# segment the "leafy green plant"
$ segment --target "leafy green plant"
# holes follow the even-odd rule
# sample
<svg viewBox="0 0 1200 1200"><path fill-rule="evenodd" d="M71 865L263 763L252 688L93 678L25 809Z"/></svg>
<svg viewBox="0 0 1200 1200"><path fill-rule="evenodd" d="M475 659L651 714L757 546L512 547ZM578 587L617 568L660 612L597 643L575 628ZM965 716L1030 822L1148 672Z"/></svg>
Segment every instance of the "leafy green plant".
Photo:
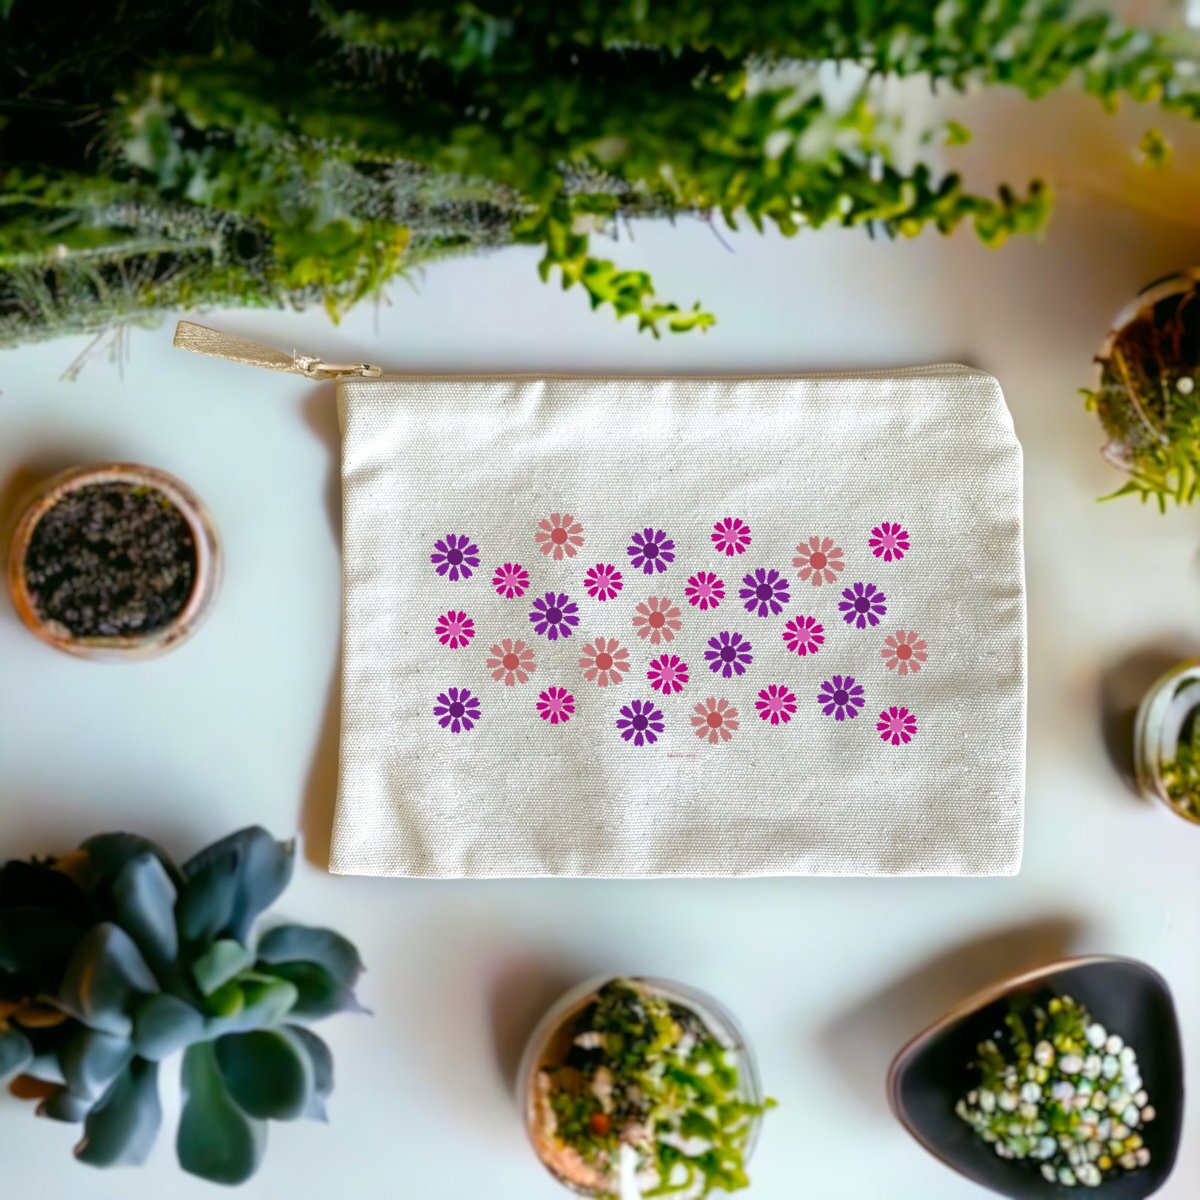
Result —
<svg viewBox="0 0 1200 1200"><path fill-rule="evenodd" d="M183 19L165 0L66 0L52 5L6 0L0 20L0 344L106 325L177 306L322 304L335 316L399 274L448 256L514 243L541 247L541 273L649 331L704 329L713 315L662 300L645 274L593 253L593 240L630 218L686 215L794 232L826 225L854 226L892 237L970 225L989 245L1042 228L1050 212L1050 190L1040 180L982 195L925 162L904 162L895 149L897 126L881 109L877 87L887 77L927 76L933 87L1014 86L1035 99L1059 87L1077 87L1112 108L1123 96L1192 118L1200 116L1200 85L1193 43L1131 28L1077 0L681 0L667 5L638 0L470 0L397 6L373 0L285 0L265 6L199 0ZM856 86L830 88L828 67L844 68ZM1142 154L1161 163L1168 147L1151 137ZM951 121L945 139L961 143L968 131Z"/></svg>
<svg viewBox="0 0 1200 1200"><path fill-rule="evenodd" d="M0 1079L23 1075L41 1082L40 1116L83 1125L75 1157L97 1167L143 1163L157 1138L162 1116L157 1087L160 1063L182 1051L183 1106L175 1147L183 1170L215 1182L234 1185L252 1176L264 1156L269 1120L322 1119L333 1084L333 1061L327 1045L308 1028L313 1021L341 1011L361 1011L352 991L362 969L356 949L333 930L281 924L254 938L255 920L280 896L292 876L294 848L253 827L224 838L179 867L155 844L130 834L101 834L60 860L7 863L0 871Z"/></svg>

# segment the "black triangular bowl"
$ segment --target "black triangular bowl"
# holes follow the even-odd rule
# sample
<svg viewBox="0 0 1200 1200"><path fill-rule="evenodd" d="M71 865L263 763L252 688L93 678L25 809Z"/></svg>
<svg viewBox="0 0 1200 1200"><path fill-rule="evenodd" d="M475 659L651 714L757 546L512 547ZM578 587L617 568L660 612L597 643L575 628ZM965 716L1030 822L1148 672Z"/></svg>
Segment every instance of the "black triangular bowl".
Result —
<svg viewBox="0 0 1200 1200"><path fill-rule="evenodd" d="M938 1159L972 1181L1014 1200L1075 1197L1093 1190L1049 1183L1041 1176L1038 1164L1000 1159L954 1112L955 1103L977 1083L970 1066L976 1058L976 1046L1000 1030L1011 996L1030 995L1046 1000L1055 995L1069 995L1087 1007L1096 1021L1123 1038L1137 1052L1144 1085L1157 1115L1141 1133L1152 1157L1147 1168L1110 1176L1100 1189L1105 1200L1143 1200L1165 1185L1178 1154L1184 1111L1184 1067L1178 1019L1168 985L1158 973L1144 963L1116 957L1096 956L1061 961L1005 980L972 997L915 1038L898 1054L889 1072L888 1091L892 1110L911 1135Z"/></svg>

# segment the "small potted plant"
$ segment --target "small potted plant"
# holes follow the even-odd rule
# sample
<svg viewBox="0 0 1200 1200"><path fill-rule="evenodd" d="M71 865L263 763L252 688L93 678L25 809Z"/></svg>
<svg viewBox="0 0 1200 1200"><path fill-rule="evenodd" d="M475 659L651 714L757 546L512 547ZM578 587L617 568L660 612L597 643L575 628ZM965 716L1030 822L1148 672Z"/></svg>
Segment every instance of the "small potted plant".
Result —
<svg viewBox="0 0 1200 1200"><path fill-rule="evenodd" d="M1140 792L1149 799L1162 800L1177 816L1200 826L1200 661L1190 661L1173 668L1156 681L1139 704L1134 727L1134 778Z"/></svg>

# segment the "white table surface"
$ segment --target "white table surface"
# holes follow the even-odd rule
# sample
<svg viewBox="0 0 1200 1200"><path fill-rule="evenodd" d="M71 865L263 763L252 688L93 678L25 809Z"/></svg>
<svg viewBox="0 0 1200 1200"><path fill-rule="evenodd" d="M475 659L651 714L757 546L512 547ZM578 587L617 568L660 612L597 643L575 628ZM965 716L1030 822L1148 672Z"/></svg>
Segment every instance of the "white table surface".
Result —
<svg viewBox="0 0 1200 1200"><path fill-rule="evenodd" d="M1026 451L1030 714L1026 855L1019 879L437 883L334 878L324 872L336 774L339 581L333 388L182 355L170 348L170 324L130 333L122 372L100 356L72 384L60 375L87 339L73 338L0 355L0 519L31 478L80 460L136 459L180 474L212 507L225 541L227 580L212 618L192 642L160 660L131 667L74 661L37 643L0 599L0 855L64 850L95 831L134 828L182 856L244 823L305 834L305 856L278 913L346 931L370 964L361 995L376 1014L325 1023L339 1069L330 1125L274 1125L264 1168L243 1194L256 1198L556 1200L560 1193L526 1148L509 1087L517 1053L541 1008L569 983L598 972L642 972L688 980L725 1000L749 1029L780 1111L770 1117L752 1171L759 1200L966 1200L984 1194L929 1158L890 1118L882 1089L889 1058L908 1037L970 991L1009 971L1066 953L1111 952L1147 959L1171 981L1191 1048L1190 1091L1200 1097L1200 832L1127 792L1106 755L1103 712L1135 695L1148 663L1186 658L1200 639L1197 515L1095 500L1121 481L1097 455L1102 433L1075 393L1112 315L1143 283L1200 259L1200 229L1170 219L1195 207L1189 160L1171 177L1138 176L1126 156L1147 115L1107 123L1091 106L1063 99L1036 109L1006 97L968 105L980 141L964 158L974 175L1054 169L1069 182L1049 235L989 252L967 234L886 245L852 232L728 237L732 254L700 223L640 226L613 251L683 303L702 297L720 316L711 333L653 340L538 281L530 249L443 264L333 328L320 312L207 314L209 324L338 359L379 360L394 370L782 371L962 360L1000 377ZM5 1195L127 1200L213 1196L215 1189L177 1173L173 1152L177 1073L167 1072L165 1132L145 1170L95 1174L71 1161L72 1128L38 1120L0 1094L0 1189ZM1200 1193L1200 1105L1192 1105L1178 1169L1161 1197L1184 1200Z"/></svg>

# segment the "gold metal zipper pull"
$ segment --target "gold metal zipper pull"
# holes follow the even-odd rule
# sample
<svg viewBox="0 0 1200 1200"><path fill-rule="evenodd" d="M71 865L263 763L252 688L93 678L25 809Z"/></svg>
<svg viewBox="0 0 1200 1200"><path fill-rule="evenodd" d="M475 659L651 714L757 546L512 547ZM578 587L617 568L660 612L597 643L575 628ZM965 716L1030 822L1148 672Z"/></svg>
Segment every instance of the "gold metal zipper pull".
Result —
<svg viewBox="0 0 1200 1200"><path fill-rule="evenodd" d="M290 354L272 347L188 321L178 321L172 345L177 348L264 369L296 374L315 380L349 376L376 378L384 374L381 367L366 363L328 363L316 356L294 352Z"/></svg>

